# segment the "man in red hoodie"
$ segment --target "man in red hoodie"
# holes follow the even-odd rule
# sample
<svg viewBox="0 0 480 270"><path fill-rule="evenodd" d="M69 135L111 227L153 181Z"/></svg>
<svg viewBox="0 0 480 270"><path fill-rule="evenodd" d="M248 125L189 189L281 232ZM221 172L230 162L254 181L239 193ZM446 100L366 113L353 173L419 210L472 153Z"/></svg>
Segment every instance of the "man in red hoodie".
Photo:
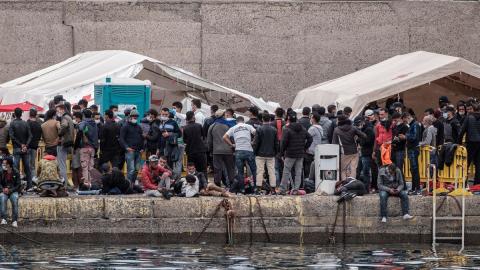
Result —
<svg viewBox="0 0 480 270"><path fill-rule="evenodd" d="M166 165L159 165L159 158L155 155L151 155L148 160L145 164L142 169L142 182L144 191L146 196L155 197L159 197L163 196L168 200L172 196L170 192L170 188L171 178L172 172L168 170L164 167Z"/></svg>

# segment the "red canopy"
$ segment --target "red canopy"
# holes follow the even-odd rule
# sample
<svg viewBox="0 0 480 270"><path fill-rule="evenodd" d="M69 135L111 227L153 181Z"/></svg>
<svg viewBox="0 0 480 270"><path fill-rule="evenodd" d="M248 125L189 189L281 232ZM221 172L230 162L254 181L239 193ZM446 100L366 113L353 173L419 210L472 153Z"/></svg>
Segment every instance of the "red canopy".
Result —
<svg viewBox="0 0 480 270"><path fill-rule="evenodd" d="M12 112L16 109L14 108L20 108L24 111L28 111L29 110L33 107L37 109L37 111L43 111L43 108L33 104L29 102L24 102L22 103L12 104L4 105L0 105L0 112Z"/></svg>

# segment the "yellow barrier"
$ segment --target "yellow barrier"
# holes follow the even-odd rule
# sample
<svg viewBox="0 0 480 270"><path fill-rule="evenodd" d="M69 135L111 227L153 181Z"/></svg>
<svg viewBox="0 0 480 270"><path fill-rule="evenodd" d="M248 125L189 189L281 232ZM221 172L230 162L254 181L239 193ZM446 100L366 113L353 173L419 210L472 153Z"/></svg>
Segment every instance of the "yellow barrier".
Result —
<svg viewBox="0 0 480 270"><path fill-rule="evenodd" d="M430 157L430 153L434 148L430 146L422 146L419 153L418 160L419 172L420 178L420 182L427 182L427 179L429 179L429 171ZM404 161L404 166L403 171L405 179L405 181L412 181L412 176L410 170L410 162L407 154Z"/></svg>
<svg viewBox="0 0 480 270"><path fill-rule="evenodd" d="M449 166L444 166L443 170L438 170L438 181L441 183L455 183L456 185L463 182L463 180L467 178L467 174L468 172L467 167L467 152L466 148L462 146L458 146L455 153L453 163ZM457 184L456 179L458 182ZM457 188L457 186L454 187Z"/></svg>

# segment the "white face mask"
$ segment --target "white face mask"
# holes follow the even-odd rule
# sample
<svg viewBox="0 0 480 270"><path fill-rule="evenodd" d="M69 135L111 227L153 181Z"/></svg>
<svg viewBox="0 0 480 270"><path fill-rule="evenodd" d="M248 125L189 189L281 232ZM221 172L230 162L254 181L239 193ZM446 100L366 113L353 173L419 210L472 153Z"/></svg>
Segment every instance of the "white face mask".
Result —
<svg viewBox="0 0 480 270"><path fill-rule="evenodd" d="M448 113L444 113L442 114L443 118L446 118L444 119L448 118Z"/></svg>
<svg viewBox="0 0 480 270"><path fill-rule="evenodd" d="M459 111L459 115L464 115L466 113L463 111Z"/></svg>
<svg viewBox="0 0 480 270"><path fill-rule="evenodd" d="M168 117L162 116L160 116L160 120L163 121L167 121L168 119Z"/></svg>
<svg viewBox="0 0 480 270"><path fill-rule="evenodd" d="M118 116L118 112L114 111L113 113L114 117Z"/></svg>
<svg viewBox="0 0 480 270"><path fill-rule="evenodd" d="M133 124L136 124L137 123L137 119L133 119L133 118L129 121Z"/></svg>
<svg viewBox="0 0 480 270"><path fill-rule="evenodd" d="M4 164L2 164L2 168L3 170L7 170L7 166Z"/></svg>
<svg viewBox="0 0 480 270"><path fill-rule="evenodd" d="M95 120L95 123L98 124L100 123L100 120Z"/></svg>
<svg viewBox="0 0 480 270"><path fill-rule="evenodd" d="M61 117L64 115L62 114L64 113L58 112L56 113L57 117Z"/></svg>

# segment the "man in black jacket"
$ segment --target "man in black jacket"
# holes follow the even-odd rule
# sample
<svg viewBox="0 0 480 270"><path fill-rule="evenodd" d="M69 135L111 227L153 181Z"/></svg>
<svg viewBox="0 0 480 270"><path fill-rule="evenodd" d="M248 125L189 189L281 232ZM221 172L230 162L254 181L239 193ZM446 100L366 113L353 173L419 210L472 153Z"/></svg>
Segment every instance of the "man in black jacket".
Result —
<svg viewBox="0 0 480 270"><path fill-rule="evenodd" d="M36 177L36 165L35 167L37 156L37 151L42 134L42 130L41 126L42 122L37 116L37 111L35 108L31 108L29 112L29 119L27 122L31 132L32 136L32 138L28 146L28 153L30 165L30 170L32 177L32 178Z"/></svg>
<svg viewBox="0 0 480 270"><path fill-rule="evenodd" d="M119 123L115 122L115 118L114 114L112 110L107 110L105 113L105 124L104 124L100 139L100 165L109 162L111 163L112 167L119 168L121 167L120 163L120 159L121 147L119 142L120 132L120 128Z"/></svg>
<svg viewBox="0 0 480 270"><path fill-rule="evenodd" d="M373 128L369 122L364 123L366 122L362 116L358 116L355 120L354 123L357 128L360 128L361 131L366 134L366 138L360 137L358 142L361 147L361 152L359 166L359 170L357 170L357 176L359 175L360 180L363 182L368 193L370 189L371 177L371 167L373 150L375 138L375 134L374 133Z"/></svg>
<svg viewBox="0 0 480 270"><path fill-rule="evenodd" d="M207 173L207 164L206 153L207 149L204 142L205 134L202 126L195 122L194 113L190 111L186 113L186 118L187 124L184 128L183 133L183 139L186 146L185 150L188 158L188 162L192 162L195 166L198 171L203 173L206 177Z"/></svg>
<svg viewBox="0 0 480 270"><path fill-rule="evenodd" d="M120 133L120 143L122 147L125 151L125 158L127 165L127 177L130 182L134 184L136 180L140 163L141 154L144 150L144 144L143 131L138 122L139 115L136 110L132 110L129 117L129 121L122 126Z"/></svg>
<svg viewBox="0 0 480 270"><path fill-rule="evenodd" d="M298 124L299 123L308 131L311 125L310 120L310 115L311 111L310 107L304 107L302 110L302 117L298 120Z"/></svg>
<svg viewBox="0 0 480 270"><path fill-rule="evenodd" d="M467 152L468 166L473 162L475 169L474 184L480 184L480 106L476 103L473 107L473 112L468 114L465 120L460 133L459 138L463 138L466 133Z"/></svg>
<svg viewBox="0 0 480 270"><path fill-rule="evenodd" d="M280 194L285 195L288 187L288 183L291 177L292 168L295 168L295 176L292 185L292 195L297 195L300 187L302 174L303 158L306 151L313 141L310 135L300 123L297 123L296 112L292 112L286 116L288 124L284 130L280 146L280 153L284 155L284 166L282 179L280 188L281 188Z"/></svg>
<svg viewBox="0 0 480 270"><path fill-rule="evenodd" d="M31 131L27 122L21 119L23 112L23 110L19 108L15 108L14 113L15 119L11 122L9 130L9 134L12 141L13 146L14 164L15 169L19 172L20 160L23 164L23 167L27 182L27 190L32 189L32 178L29 164L28 147L32 139Z"/></svg>
<svg viewBox="0 0 480 270"><path fill-rule="evenodd" d="M392 116L392 121L393 125L392 132L392 148L391 155L393 163L403 172L403 168L406 151L406 135L409 131L409 127L402 121L401 114L395 111Z"/></svg>
<svg viewBox="0 0 480 270"><path fill-rule="evenodd" d="M270 123L270 115L264 114L262 117L263 125L258 128L254 139L253 148L256 157L257 177L256 176L257 193L259 193L262 187L264 177L265 165L267 169L270 188L270 194L274 194L276 185L275 170L275 157L277 154L279 146L278 140L276 138L277 131Z"/></svg>
<svg viewBox="0 0 480 270"><path fill-rule="evenodd" d="M447 106L446 110L447 116L444 123L444 132L445 142L461 143L461 141L459 141L459 135L461 127L459 122L457 118L455 116L455 108L451 107L452 106Z"/></svg>

